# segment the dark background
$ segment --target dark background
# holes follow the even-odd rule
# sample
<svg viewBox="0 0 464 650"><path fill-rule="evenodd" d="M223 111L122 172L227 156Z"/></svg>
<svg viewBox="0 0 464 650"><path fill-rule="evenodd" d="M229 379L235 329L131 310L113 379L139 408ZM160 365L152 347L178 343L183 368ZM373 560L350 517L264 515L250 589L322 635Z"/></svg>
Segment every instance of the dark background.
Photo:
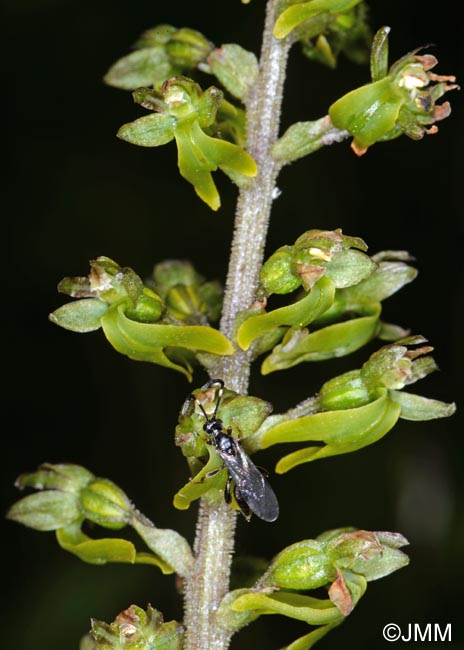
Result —
<svg viewBox="0 0 464 650"><path fill-rule="evenodd" d="M172 144L155 151L130 146L116 139L117 127L142 113L125 92L105 87L100 79L112 62L124 54L142 30L161 22L201 29L214 43L237 42L257 52L264 2L257 0L243 7L238 0L166 3L114 0L5 0L8 64L2 66L9 114L1 133L10 142L4 161L10 173L4 192L3 309L2 327L4 392L2 454L2 512L19 496L13 485L16 476L45 461L79 463L119 484L158 526L175 528L192 540L197 506L182 514L171 507L172 497L188 476L186 467L172 441L179 405L191 388L180 374L120 357L98 332L83 336L62 330L47 322L47 314L65 301L54 289L63 275L86 275L89 259L104 254L146 276L155 262L170 257L191 258L204 276L225 278L236 191L220 173L215 174L224 205L214 215L176 172L176 151ZM270 476L283 508L277 524L238 521L238 552L269 557L287 545L334 527L349 525L372 530L399 530L410 539L411 566L371 585L350 619L321 643L320 647L384 648L381 630L386 623L453 623L453 648L464 648L462 613L462 550L464 538L462 416L458 413L451 419L420 423L401 421L384 440L359 452L300 467L283 477ZM405 137L374 147L359 160L344 142L285 168L278 182L283 194L276 203L269 237L269 252L310 228L342 228L345 233L364 237L372 254L382 249L406 249L416 256L419 278L385 304L384 318L428 337L441 371L421 381L413 391L447 401L461 401L462 172L458 165L459 137L462 131L462 96L453 92L453 115L440 125L440 134L415 143ZM161 608L167 620L182 615L173 577L163 577L156 569L118 565L99 567L87 566L58 548L51 534L42 534L5 521L2 525L4 619L2 631L3 647L18 650L72 650L89 627L90 617L109 621L131 603ZM460 74L457 1L444 0L427 13L422 2L372 2L372 26L391 25L390 61L418 46L434 42L439 74ZM282 127L322 116L336 97L368 80L368 71L342 58L336 72L309 63L295 47L290 60ZM362 364L371 350L363 350L347 359L300 367L263 378L254 373L252 392L273 402L278 412L314 392L329 377ZM233 648L279 648L308 630L305 625L275 617L264 617L234 638ZM259 462L271 468L279 455L273 449L261 455Z"/></svg>

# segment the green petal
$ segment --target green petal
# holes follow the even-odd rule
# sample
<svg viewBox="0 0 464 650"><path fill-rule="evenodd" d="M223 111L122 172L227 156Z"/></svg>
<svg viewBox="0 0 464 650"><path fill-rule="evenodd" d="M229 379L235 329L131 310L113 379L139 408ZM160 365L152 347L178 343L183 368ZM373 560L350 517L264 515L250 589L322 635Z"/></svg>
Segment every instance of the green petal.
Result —
<svg viewBox="0 0 464 650"><path fill-rule="evenodd" d="M317 441L324 442L325 446L317 446L304 448L290 454L281 459L276 468L277 473L283 473L300 464L321 458L344 453L350 453L375 442L385 435L394 426L400 415L401 408L389 398L388 391L382 390L379 397L369 404L358 408L324 412L302 417L279 424L264 433L261 440L261 448L265 448L275 444L308 441Z"/></svg>
<svg viewBox="0 0 464 650"><path fill-rule="evenodd" d="M187 130L183 125L175 130L175 136L178 149L178 165L181 175L189 182L193 185L196 193L212 210L216 211L221 205L219 194L210 172L218 168L217 166L208 161L205 156L194 146L191 137L190 129Z"/></svg>
<svg viewBox="0 0 464 650"><path fill-rule="evenodd" d="M206 135L197 122L192 123L191 135L192 143L207 159L213 170L219 167L225 172L229 170L251 177L257 176L257 167L253 158L241 147L233 143Z"/></svg>
<svg viewBox="0 0 464 650"><path fill-rule="evenodd" d="M391 30L387 25L379 29L374 36L371 48L370 65L370 69L372 81L377 81L385 77L388 72L388 36Z"/></svg>
<svg viewBox="0 0 464 650"><path fill-rule="evenodd" d="M309 2L305 2L290 6L279 17L276 22L274 29L274 34L276 38L283 38L289 34L293 29L305 21L319 14L327 12L330 13L336 13L348 10L358 4L362 0L312 0Z"/></svg>
<svg viewBox="0 0 464 650"><path fill-rule="evenodd" d="M188 509L192 501L196 500L212 489L220 489L225 487L226 475L225 471L221 471L211 477L206 476L208 473L220 468L223 463L218 454L210 449L208 449L210 456L208 462L199 473L181 488L176 494L173 501L175 507L180 510Z"/></svg>
<svg viewBox="0 0 464 650"><path fill-rule="evenodd" d="M323 600L295 593L281 591L271 595L256 592L252 592L239 596L231 606L235 611L256 610L263 614L278 614L298 620L303 621L311 625L322 625L335 622L340 620L340 614L329 600Z"/></svg>
<svg viewBox="0 0 464 650"><path fill-rule="evenodd" d="M108 308L108 304L93 298L83 299L63 305L49 315L50 321L64 328L75 332L82 333L98 330L101 326L101 318Z"/></svg>
<svg viewBox="0 0 464 650"><path fill-rule="evenodd" d="M308 634L301 637L293 642L287 646L285 650L309 650L313 647L315 643L321 639L329 632L340 623L343 621L341 620L338 622L327 625L321 626L317 628Z"/></svg>
<svg viewBox="0 0 464 650"><path fill-rule="evenodd" d="M7 518L39 531L49 531L56 530L71 523L73 521L80 518L81 514L75 494L56 490L47 490L42 492L29 495L15 503L10 509L7 514Z"/></svg>
<svg viewBox="0 0 464 650"><path fill-rule="evenodd" d="M294 304L265 313L250 317L242 323L237 334L237 341L242 349L247 350L254 340L266 333L282 326L291 326L304 327L321 316L333 303L335 288L330 278L322 277L305 297Z"/></svg>
<svg viewBox="0 0 464 650"><path fill-rule="evenodd" d="M174 126L177 120L172 116L167 114L151 113L140 118L134 121L123 125L117 132L117 137L132 144L145 147L154 147L166 144L174 138Z"/></svg>
<svg viewBox="0 0 464 650"><path fill-rule="evenodd" d="M313 332L308 332L304 330L289 330L281 344L277 345L272 352L264 361L261 367L261 372L265 375L278 370L289 368L306 361L317 361L346 355L360 348L375 337L379 327L380 305L368 305L364 310L372 314L340 323L327 326Z"/></svg>
<svg viewBox="0 0 464 650"><path fill-rule="evenodd" d="M456 411L456 407L455 403L447 403L437 400L428 398L403 391L391 390L390 395L392 400L400 405L401 409L400 417L407 420L420 421L430 420L450 416Z"/></svg>
<svg viewBox="0 0 464 650"><path fill-rule="evenodd" d="M137 553L134 545L127 540L118 538L110 538L92 539L86 535L81 531L79 526L72 525L66 528L62 528L56 532L57 541L63 549L75 555L83 561L91 564L102 565L112 562L126 563L133 564L138 563L151 564L160 568L163 573L172 573L172 569L159 558L149 553Z"/></svg>
<svg viewBox="0 0 464 650"><path fill-rule="evenodd" d="M155 323L140 323L127 318L124 313L124 305L115 305L102 317L102 326L106 337L116 350L135 360L151 362L177 370L190 377L190 373L182 366L172 362L163 349L170 347L207 352L219 355L228 355L233 353L233 346L227 338L217 330L204 326L184 326L166 325Z"/></svg>

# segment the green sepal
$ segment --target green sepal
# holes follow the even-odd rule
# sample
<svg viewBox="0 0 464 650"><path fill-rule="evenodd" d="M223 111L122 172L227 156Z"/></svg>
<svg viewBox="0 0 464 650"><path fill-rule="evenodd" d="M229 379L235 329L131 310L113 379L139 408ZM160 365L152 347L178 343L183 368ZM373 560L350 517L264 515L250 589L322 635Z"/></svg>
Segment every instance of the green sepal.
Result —
<svg viewBox="0 0 464 650"><path fill-rule="evenodd" d="M159 86L167 79L180 73L180 67L173 64L164 47L160 44L154 44L151 46L136 50L118 60L109 69L103 79L106 84L121 89L131 91L143 86Z"/></svg>
<svg viewBox="0 0 464 650"><path fill-rule="evenodd" d="M106 337L116 350L132 359L154 363L177 370L190 379L191 374L189 369L173 362L165 351L166 347L183 348L195 351L203 351L218 355L229 355L233 353L233 346L224 335L217 330L204 326L180 326L152 323L140 323L127 318L124 312L124 305L113 305L104 315L101 320L102 327Z"/></svg>
<svg viewBox="0 0 464 650"><path fill-rule="evenodd" d="M289 368L306 361L318 361L347 355L363 346L375 337L378 331L381 308L380 304L361 306L358 312L367 314L341 323L336 323L311 332L305 329L289 329L281 342L264 361L261 367L261 373L265 375L275 371Z"/></svg>
<svg viewBox="0 0 464 650"><path fill-rule="evenodd" d="M117 137L132 144L145 147L154 147L163 145L170 142L174 139L174 127L176 123L176 118L168 114L152 113L139 118L135 121L122 125L117 133Z"/></svg>
<svg viewBox="0 0 464 650"><path fill-rule="evenodd" d="M220 469L223 463L216 452L210 445L208 448L209 460L199 472L175 494L173 501L174 506L180 510L188 509L193 501L198 499L204 495L212 489L216 489L220 490L224 488L226 482L227 474L225 470L219 471L212 476L205 476L209 473Z"/></svg>
<svg viewBox="0 0 464 650"><path fill-rule="evenodd" d="M401 418L414 421L422 421L451 416L456 411L456 407L455 403L448 403L414 394L403 391L391 390L390 395L391 399L401 407Z"/></svg>
<svg viewBox="0 0 464 650"><path fill-rule="evenodd" d="M79 495L79 503L82 514L86 519L103 527L118 530L126 526L131 519L133 512L133 507L129 499L122 489L109 479L103 478L96 478L82 488Z"/></svg>
<svg viewBox="0 0 464 650"><path fill-rule="evenodd" d="M171 529L163 529L155 527L149 520L137 513L132 520L131 525L155 555L163 564L164 568L171 567L170 573L174 571L181 577L186 577L190 571L192 566L193 558L190 546L185 538L176 531Z"/></svg>
<svg viewBox="0 0 464 650"><path fill-rule="evenodd" d="M101 327L101 318L108 309L108 305L100 300L93 298L85 298L73 302L64 304L49 315L50 321L68 330L80 333L86 333L97 330Z"/></svg>
<svg viewBox="0 0 464 650"><path fill-rule="evenodd" d="M330 557L326 553L325 544L317 540L310 539L295 543L287 547L274 558L271 566L269 579L272 585L285 589L312 590L323 586L333 581L337 574Z"/></svg>
<svg viewBox="0 0 464 650"><path fill-rule="evenodd" d="M312 1L294 4L284 10L277 20L274 29L274 36L277 38L284 38L294 29L300 25L305 21L324 13L334 14L348 10L358 4L362 0L310 0Z"/></svg>
<svg viewBox="0 0 464 650"><path fill-rule="evenodd" d="M136 563L149 564L159 567L164 574L169 574L173 572L173 569L159 558L149 553L137 553L134 545L127 540L118 538L107 538L93 539L84 534L81 530L79 522L56 531L57 540L61 548L75 555L81 560L87 563L99 565L103 565L112 562L135 564Z"/></svg>
<svg viewBox="0 0 464 650"><path fill-rule="evenodd" d="M276 473L284 473L295 466L321 458L356 451L381 439L394 425L400 416L401 406L391 400L386 389L379 389L379 397L367 405L352 409L344 409L317 413L278 424L265 432L261 439L261 448L266 448L275 444L297 442L323 442L324 446L313 446L304 448L283 457L277 464Z"/></svg>
<svg viewBox="0 0 464 650"><path fill-rule="evenodd" d="M393 261L380 261L370 275L357 284L345 288L339 293L340 299L348 305L356 305L360 303L379 303L391 296L416 278L418 273L417 269L401 261Z"/></svg>
<svg viewBox="0 0 464 650"><path fill-rule="evenodd" d="M42 463L36 472L26 473L20 475L15 482L15 486L21 489L29 487L39 490L49 489L78 494L82 488L95 478L93 474L85 468L81 466L72 464L58 464Z"/></svg>
<svg viewBox="0 0 464 650"><path fill-rule="evenodd" d="M56 530L65 526L76 520L81 518L81 514L77 498L75 494L58 490L46 490L42 492L31 494L17 501L8 511L6 517L11 520L39 531L49 531Z"/></svg>
<svg viewBox="0 0 464 650"><path fill-rule="evenodd" d="M178 149L178 164L181 175L194 186L196 193L211 209L216 210L220 207L220 196L210 173L220 168L227 174L229 171L251 177L255 176L257 172L256 164L249 154L239 146L225 140L210 137L203 132L198 122L194 121L191 125L182 124L174 131Z"/></svg>
<svg viewBox="0 0 464 650"><path fill-rule="evenodd" d="M314 630L308 634L301 637L297 639L293 642L288 645L285 650L310 650L314 646L316 642L320 640L340 623L344 620L342 618L340 621L331 624L319 626Z"/></svg>
<svg viewBox="0 0 464 650"><path fill-rule="evenodd" d="M255 81L259 71L258 61L254 53L246 50L239 45L235 44L224 44L219 48L212 51L208 58L208 63L212 72L226 89L235 97L241 99L245 98Z"/></svg>
<svg viewBox="0 0 464 650"><path fill-rule="evenodd" d="M270 594L261 593L254 591L251 591L238 597L231 606L236 611L254 610L262 614L277 614L305 622L310 625L324 625L340 621L340 613L330 600L324 600L301 594L283 591Z"/></svg>
<svg viewBox="0 0 464 650"><path fill-rule="evenodd" d="M276 329L284 326L291 327L304 327L321 316L332 304L335 293L335 288L332 281L326 277L322 277L303 298L291 305L276 309L269 312L252 316L244 321L240 326L237 333L237 342L242 349L247 350L256 339Z"/></svg>
<svg viewBox="0 0 464 650"><path fill-rule="evenodd" d="M395 88L389 76L380 80L360 87L348 93L331 105L329 109L329 115L333 125L342 130L348 130L354 137L354 145L356 149L362 152L392 130L398 118L399 112L405 100Z"/></svg>
<svg viewBox="0 0 464 650"><path fill-rule="evenodd" d="M372 81L377 81L384 78L388 73L388 38L391 28L387 26L383 26L378 30L374 36L371 49L370 64L370 70Z"/></svg>

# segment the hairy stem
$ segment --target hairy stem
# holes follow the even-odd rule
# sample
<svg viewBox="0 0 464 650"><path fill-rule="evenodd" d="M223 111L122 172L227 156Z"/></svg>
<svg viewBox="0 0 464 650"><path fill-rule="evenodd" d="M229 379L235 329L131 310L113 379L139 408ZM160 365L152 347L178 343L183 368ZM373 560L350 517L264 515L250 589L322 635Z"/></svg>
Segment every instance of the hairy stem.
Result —
<svg viewBox="0 0 464 650"><path fill-rule="evenodd" d="M257 162L259 172L253 183L239 193L221 326L221 332L230 337L237 314L252 304L258 285L278 169L269 152L278 135L283 88L290 45L288 41L275 39L272 34L280 0L268 0L260 61L259 77L247 100L248 136L247 149ZM186 582L185 599L186 650L224 650L229 646L230 634L215 618L215 611L228 588L236 519L236 513L221 499L215 502L205 497L201 500L195 542L195 561L193 570ZM243 394L247 394L251 359L250 352L237 350L234 355L224 358L219 369L226 386Z"/></svg>

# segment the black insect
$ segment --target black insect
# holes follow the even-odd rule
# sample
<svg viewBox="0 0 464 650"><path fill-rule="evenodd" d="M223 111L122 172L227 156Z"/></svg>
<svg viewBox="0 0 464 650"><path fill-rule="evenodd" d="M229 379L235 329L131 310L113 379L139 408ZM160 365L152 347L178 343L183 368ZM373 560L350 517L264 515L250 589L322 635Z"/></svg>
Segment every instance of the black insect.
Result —
<svg viewBox="0 0 464 650"><path fill-rule="evenodd" d="M203 428L228 471L228 478L225 490L225 501L230 504L232 497L232 482L234 483L233 492L237 503L243 515L249 520L252 512L261 519L268 522L275 521L279 514L279 506L275 493L263 475L262 471L253 463L240 444L232 435L231 427L225 430L222 420L216 417L223 393L225 383L220 379L215 379L206 383L201 390L206 390L213 387L218 386L216 402L213 415L209 417L201 403L192 395L187 399L186 405L195 399L205 418Z"/></svg>

